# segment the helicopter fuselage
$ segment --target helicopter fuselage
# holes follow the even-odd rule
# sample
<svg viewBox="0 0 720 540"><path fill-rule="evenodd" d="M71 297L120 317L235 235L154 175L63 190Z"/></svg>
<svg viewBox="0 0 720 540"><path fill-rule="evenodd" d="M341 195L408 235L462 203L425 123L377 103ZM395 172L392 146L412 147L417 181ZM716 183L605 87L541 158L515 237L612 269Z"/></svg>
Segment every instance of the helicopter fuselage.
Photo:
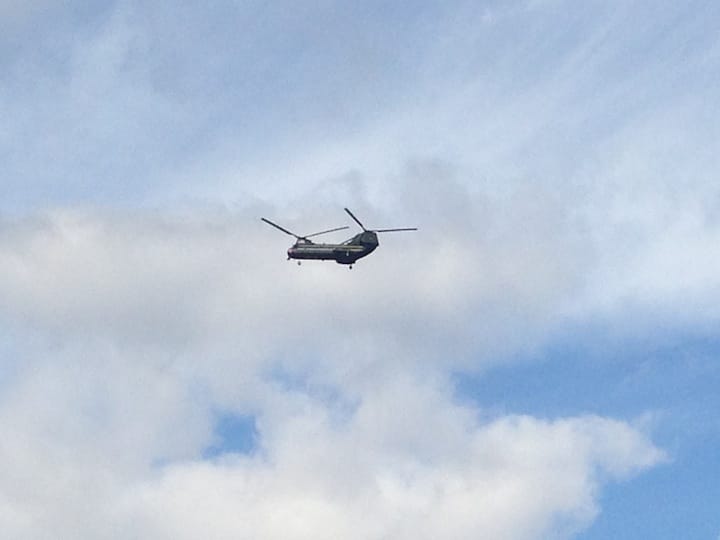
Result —
<svg viewBox="0 0 720 540"><path fill-rule="evenodd" d="M376 249L379 245L377 235L371 231L365 231L340 244L315 243L305 239L301 239L288 249L288 259L309 260L334 260L339 264L352 264L359 259L368 255Z"/></svg>

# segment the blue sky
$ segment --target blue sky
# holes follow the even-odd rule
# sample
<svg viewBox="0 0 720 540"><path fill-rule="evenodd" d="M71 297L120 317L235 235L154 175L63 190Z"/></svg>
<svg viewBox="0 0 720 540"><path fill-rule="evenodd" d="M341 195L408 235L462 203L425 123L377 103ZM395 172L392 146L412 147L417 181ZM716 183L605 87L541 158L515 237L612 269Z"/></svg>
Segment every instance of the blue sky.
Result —
<svg viewBox="0 0 720 540"><path fill-rule="evenodd" d="M698 500L715 501L718 497L718 486L712 479L715 475L715 450L720 442L720 425L715 414L718 406L717 341L688 333L649 337L624 336L621 340L602 329L575 329L573 338L565 337L535 357L518 359L518 365L504 367L478 377L458 376L459 393L498 413L518 412L550 417L587 413L629 418L643 418L653 426L654 440L668 451L671 461L635 479L609 488L602 496L603 511L594 525L582 534L579 538L675 538L687 535L694 538L712 537L717 527L717 504L698 504Z"/></svg>
<svg viewBox="0 0 720 540"><path fill-rule="evenodd" d="M720 7L712 2L521 0L378 3L316 2L65 2L40 0L0 4L0 183L0 417L6 437L0 444L0 527L14 538L353 538L717 538L718 377L720 273L719 115ZM287 239L258 220L263 215L299 233L346 225L345 205L373 227L418 226L420 233L383 236L381 248L351 271L334 264L286 264Z"/></svg>

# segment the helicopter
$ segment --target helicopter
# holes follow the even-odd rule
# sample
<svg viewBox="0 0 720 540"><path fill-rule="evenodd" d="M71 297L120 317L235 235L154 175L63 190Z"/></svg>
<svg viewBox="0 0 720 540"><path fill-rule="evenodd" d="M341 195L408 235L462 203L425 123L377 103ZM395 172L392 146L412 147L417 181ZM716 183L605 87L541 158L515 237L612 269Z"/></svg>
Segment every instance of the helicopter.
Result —
<svg viewBox="0 0 720 540"><path fill-rule="evenodd" d="M344 208L351 218L362 228L362 232L339 244L315 243L308 238L350 228L346 226L335 228L303 236L298 235L263 217L259 218L264 222L297 239L295 244L289 248L287 252L288 260L297 258L297 264L301 265L301 260L333 260L340 264L348 265L350 269L357 260L372 253L379 245L377 233L408 231L416 231L416 228L367 229L348 208Z"/></svg>

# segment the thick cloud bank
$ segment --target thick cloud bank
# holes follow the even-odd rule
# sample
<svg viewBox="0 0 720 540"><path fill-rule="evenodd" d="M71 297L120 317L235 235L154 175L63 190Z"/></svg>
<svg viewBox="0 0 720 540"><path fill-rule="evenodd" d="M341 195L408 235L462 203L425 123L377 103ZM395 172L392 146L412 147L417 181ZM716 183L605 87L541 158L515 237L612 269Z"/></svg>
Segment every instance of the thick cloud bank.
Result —
<svg viewBox="0 0 720 540"><path fill-rule="evenodd" d="M509 417L483 425L459 425L458 417L471 413L436 401L433 416L443 416L444 424L405 413L403 400L391 399L378 403L370 397L349 425L333 430L320 412L302 411L278 432L261 459L231 457L216 463L194 463L168 467L160 480L146 482L131 494L130 508L124 508L124 518L140 524L139 529L156 538L219 538L320 539L440 538L458 539L567 537L588 525L597 512L596 498L600 485L609 478L618 479L657 463L659 454L642 435L623 423L588 416L549 423L526 417Z"/></svg>
<svg viewBox="0 0 720 540"><path fill-rule="evenodd" d="M420 252L387 250L387 267L369 261L351 272L334 264L298 266L284 262L275 235L248 212L191 218L140 214L106 217L80 211L56 213L3 224L0 247L2 317L10 329L3 344L6 376L0 412L5 435L0 445L4 467L0 501L2 528L15 538L128 538L391 538L567 537L589 524L597 512L597 495L604 482L621 479L663 461L663 455L636 425L592 416L549 420L523 416L492 417L457 399L447 378L453 367L470 367L468 352L523 322L531 335L544 326L567 292L548 269L548 290L518 288L506 302L527 304L532 315L492 302L504 316L496 325L480 325L489 288L480 283L460 296L439 296L462 276L462 263L447 249L442 266L409 272ZM236 451L216 429L217 412L253 418L249 450ZM494 348L506 351L529 346L522 335ZM486 274L488 279L517 279L502 273L503 260ZM539 308L536 295L547 299Z"/></svg>

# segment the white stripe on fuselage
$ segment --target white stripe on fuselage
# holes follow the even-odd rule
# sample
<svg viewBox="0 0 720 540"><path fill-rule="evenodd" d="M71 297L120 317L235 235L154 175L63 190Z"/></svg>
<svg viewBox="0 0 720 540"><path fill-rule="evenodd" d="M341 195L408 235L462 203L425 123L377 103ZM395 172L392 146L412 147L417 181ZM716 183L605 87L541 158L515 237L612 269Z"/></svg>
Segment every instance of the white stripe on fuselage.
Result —
<svg viewBox="0 0 720 540"><path fill-rule="evenodd" d="M328 245L313 245L293 246L293 249L300 251L326 251L333 252L337 251L341 252L352 251L363 251L365 248L362 246L333 245L332 245L326 244Z"/></svg>

